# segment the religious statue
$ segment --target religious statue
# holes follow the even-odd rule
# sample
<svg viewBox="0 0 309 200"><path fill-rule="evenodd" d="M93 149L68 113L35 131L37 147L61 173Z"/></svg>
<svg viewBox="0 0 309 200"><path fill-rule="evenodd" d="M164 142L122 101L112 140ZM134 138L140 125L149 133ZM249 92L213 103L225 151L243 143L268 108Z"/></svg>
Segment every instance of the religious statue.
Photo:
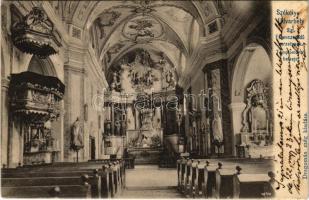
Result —
<svg viewBox="0 0 309 200"><path fill-rule="evenodd" d="M141 136L140 144L139 142L140 147L148 147L147 140L148 138L143 134L141 134L142 138Z"/></svg>
<svg viewBox="0 0 309 200"><path fill-rule="evenodd" d="M165 75L163 75L165 83L166 83L166 88L174 88L176 84L176 83L174 75L174 70L170 69L166 70L164 68L163 73Z"/></svg>
<svg viewBox="0 0 309 200"><path fill-rule="evenodd" d="M214 140L213 142L214 144L217 148L217 152L219 155L221 147L223 144L223 137L222 122L218 112L214 112L214 118L212 122L212 127Z"/></svg>
<svg viewBox="0 0 309 200"><path fill-rule="evenodd" d="M72 148L74 148L74 149L83 147L83 141L82 136L83 138L82 132L82 130L78 116L76 120L73 124L72 127Z"/></svg>
<svg viewBox="0 0 309 200"><path fill-rule="evenodd" d="M152 63L149 53L145 52L141 52L143 53L138 53L136 54L134 62L131 63L131 67L129 71L129 75L128 75L131 80L132 86L136 89L144 90L145 88L148 89L153 85L155 81L158 81L158 78L156 77L154 72L150 65L150 63Z"/></svg>
<svg viewBox="0 0 309 200"><path fill-rule="evenodd" d="M115 135L121 135L121 124L119 120L118 119L115 123Z"/></svg>
<svg viewBox="0 0 309 200"><path fill-rule="evenodd" d="M111 90L114 91L118 91L120 90L120 86L121 84L119 78L119 74L116 72L114 72L113 75L113 79L111 85Z"/></svg>

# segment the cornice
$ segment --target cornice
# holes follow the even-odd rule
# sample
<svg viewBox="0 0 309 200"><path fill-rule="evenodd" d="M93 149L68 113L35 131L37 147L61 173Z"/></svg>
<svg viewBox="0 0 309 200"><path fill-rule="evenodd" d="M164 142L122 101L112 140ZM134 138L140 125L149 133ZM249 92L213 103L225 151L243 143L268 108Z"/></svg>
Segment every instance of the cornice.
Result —
<svg viewBox="0 0 309 200"><path fill-rule="evenodd" d="M85 72L86 72L84 68L74 66L66 64L64 66L64 70L67 71L71 71L83 74L85 74Z"/></svg>
<svg viewBox="0 0 309 200"><path fill-rule="evenodd" d="M65 64L73 66L79 66L82 68L84 64L84 58L86 50L87 50L83 44L68 43L70 44L68 46L65 50L65 57L64 55Z"/></svg>

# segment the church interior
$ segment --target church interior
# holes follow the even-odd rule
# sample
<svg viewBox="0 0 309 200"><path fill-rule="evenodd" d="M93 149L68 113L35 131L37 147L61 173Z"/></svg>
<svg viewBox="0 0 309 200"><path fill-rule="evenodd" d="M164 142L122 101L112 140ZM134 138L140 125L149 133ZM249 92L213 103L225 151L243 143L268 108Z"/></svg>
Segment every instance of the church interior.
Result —
<svg viewBox="0 0 309 200"><path fill-rule="evenodd" d="M269 2L249 1L156 1L142 0L120 1L2 1L1 7L1 184L2 197L55 197L126 198L130 197L157 198L192 198L200 196L206 198L248 198L271 197L274 193L272 187L274 180L273 167L272 76L271 27L271 7Z"/></svg>

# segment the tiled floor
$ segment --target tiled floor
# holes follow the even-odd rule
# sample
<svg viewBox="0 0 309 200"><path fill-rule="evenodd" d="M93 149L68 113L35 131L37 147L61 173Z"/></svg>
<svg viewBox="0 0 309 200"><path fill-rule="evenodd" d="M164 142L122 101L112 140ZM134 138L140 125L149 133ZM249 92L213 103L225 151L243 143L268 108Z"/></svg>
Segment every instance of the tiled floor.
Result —
<svg viewBox="0 0 309 200"><path fill-rule="evenodd" d="M126 188L120 198L178 198L182 198L182 195L178 192L176 188L177 184L177 173L176 169L172 169L160 168L155 165L137 165L134 169L130 169L126 170Z"/></svg>

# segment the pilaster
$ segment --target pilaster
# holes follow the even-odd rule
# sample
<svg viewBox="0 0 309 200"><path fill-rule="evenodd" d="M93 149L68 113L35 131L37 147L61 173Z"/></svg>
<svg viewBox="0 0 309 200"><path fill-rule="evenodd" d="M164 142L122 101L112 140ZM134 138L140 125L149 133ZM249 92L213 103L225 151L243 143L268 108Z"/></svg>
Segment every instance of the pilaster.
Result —
<svg viewBox="0 0 309 200"><path fill-rule="evenodd" d="M9 80L4 78L2 78L1 83L1 114L2 112L1 117L1 167L4 165L8 166L8 160L9 134L9 109L8 91L9 85Z"/></svg>
<svg viewBox="0 0 309 200"><path fill-rule="evenodd" d="M236 135L241 132L240 131L242 126L242 113L246 106L246 104L242 102L233 102L228 106L231 114L232 124L232 142L233 156L236 156L236 149L235 144L236 146Z"/></svg>
<svg viewBox="0 0 309 200"><path fill-rule="evenodd" d="M65 80L66 90L64 98L64 106L66 110L64 117L64 161L74 161L76 158L76 153L71 148L71 129L72 125L78 116L83 131L84 129L84 82L85 70L82 68L69 65L64 65L65 76L64 78ZM83 150L80 150L79 155L79 159L82 160L83 158ZM82 133L85 134L85 132Z"/></svg>

